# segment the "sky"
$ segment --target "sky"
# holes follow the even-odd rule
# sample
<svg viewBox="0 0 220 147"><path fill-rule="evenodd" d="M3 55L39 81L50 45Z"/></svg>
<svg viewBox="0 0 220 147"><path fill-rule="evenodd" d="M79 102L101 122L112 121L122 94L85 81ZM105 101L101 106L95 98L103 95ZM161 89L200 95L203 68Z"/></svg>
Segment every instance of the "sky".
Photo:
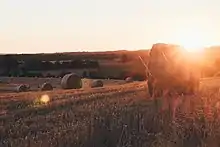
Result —
<svg viewBox="0 0 220 147"><path fill-rule="evenodd" d="M220 1L216 0L137 0L49 0L0 0L0 53L39 53L62 52L91 51L124 50L129 50L146 49L151 48L152 44L160 42L180 44L189 47L201 47L220 44Z"/></svg>

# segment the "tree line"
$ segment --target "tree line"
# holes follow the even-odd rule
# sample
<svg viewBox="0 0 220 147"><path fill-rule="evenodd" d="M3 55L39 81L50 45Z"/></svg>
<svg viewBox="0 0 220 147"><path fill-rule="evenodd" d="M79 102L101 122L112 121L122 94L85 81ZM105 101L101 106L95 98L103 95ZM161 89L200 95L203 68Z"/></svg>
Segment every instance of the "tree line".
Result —
<svg viewBox="0 0 220 147"><path fill-rule="evenodd" d="M37 59L18 60L13 57L14 56L9 55L5 55L4 57L0 59L0 68L2 72L2 75L6 76L12 74L13 72L16 76L19 73L24 73L28 71L39 71L54 70L71 69L75 69L94 68L99 68L99 62L95 60L79 60L81 59L64 60L58 61L60 60L52 61L44 61Z"/></svg>

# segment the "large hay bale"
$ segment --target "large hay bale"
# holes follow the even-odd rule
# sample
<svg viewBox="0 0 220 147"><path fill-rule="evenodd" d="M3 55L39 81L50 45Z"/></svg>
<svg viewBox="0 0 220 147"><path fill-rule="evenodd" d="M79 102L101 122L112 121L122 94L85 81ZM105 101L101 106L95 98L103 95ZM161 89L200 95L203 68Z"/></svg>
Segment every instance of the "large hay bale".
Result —
<svg viewBox="0 0 220 147"><path fill-rule="evenodd" d="M93 80L90 84L91 89L92 88L99 87L103 87L104 84L103 83L101 80Z"/></svg>
<svg viewBox="0 0 220 147"><path fill-rule="evenodd" d="M70 74L68 74L63 77L61 81L61 87L64 89L78 89L82 88L82 81L80 77L81 76L76 75L78 74L72 73Z"/></svg>
<svg viewBox="0 0 220 147"><path fill-rule="evenodd" d="M128 83L133 82L133 78L132 77L128 77L125 79L126 83Z"/></svg>
<svg viewBox="0 0 220 147"><path fill-rule="evenodd" d="M149 53L149 56L147 68L147 73L151 75L153 78L152 82L154 89L157 89L173 91L180 94L186 94L195 93L197 88L198 89L201 71L200 70L200 60L195 59L197 58L192 54L188 53L183 47L175 45L159 43L160 44L154 44L151 49Z"/></svg>
<svg viewBox="0 0 220 147"><path fill-rule="evenodd" d="M47 83L43 83L41 87L41 91L48 91L53 90L53 86L51 84L46 82Z"/></svg>

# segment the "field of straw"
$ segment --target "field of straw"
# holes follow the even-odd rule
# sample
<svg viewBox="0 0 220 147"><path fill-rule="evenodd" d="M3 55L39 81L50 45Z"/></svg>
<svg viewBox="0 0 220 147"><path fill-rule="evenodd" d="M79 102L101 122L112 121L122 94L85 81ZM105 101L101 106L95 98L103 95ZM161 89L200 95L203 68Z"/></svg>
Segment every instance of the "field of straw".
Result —
<svg viewBox="0 0 220 147"><path fill-rule="evenodd" d="M1 77L0 80L3 83L0 83L0 87L4 87L4 83L17 84L25 84L30 85L30 90L33 91L39 91L42 84L47 82L51 84L54 88L55 89L61 89L61 78L38 78L20 77ZM111 86L124 84L127 83L123 80L101 80L104 82L104 86ZM85 78L83 80L82 78L83 89L85 90L90 89L90 83L94 80ZM2 91L1 92L2 94Z"/></svg>
<svg viewBox="0 0 220 147"><path fill-rule="evenodd" d="M219 80L208 80L201 81L201 90L198 95L191 97L183 97L179 99L189 99L186 102L182 101L177 104L176 115L176 119L172 121L168 115L167 109L158 112L155 108L152 100L148 98L146 82L139 82L85 90L59 90L48 92L30 92L14 94L0 94L0 146L3 147L59 147L216 147L220 146L220 98L218 86ZM160 103L161 107L166 108L166 103L161 100Z"/></svg>

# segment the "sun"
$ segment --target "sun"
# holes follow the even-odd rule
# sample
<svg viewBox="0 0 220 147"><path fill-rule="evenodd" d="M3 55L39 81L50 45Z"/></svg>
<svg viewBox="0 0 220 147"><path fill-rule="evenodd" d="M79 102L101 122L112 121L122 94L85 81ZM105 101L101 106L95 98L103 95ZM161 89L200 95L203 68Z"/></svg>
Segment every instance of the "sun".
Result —
<svg viewBox="0 0 220 147"><path fill-rule="evenodd" d="M203 41L201 41L203 40L195 37L182 37L184 38L180 40L179 43L180 45L184 47L187 51L192 52L198 52L203 50L205 46L205 45L202 44Z"/></svg>
<svg viewBox="0 0 220 147"><path fill-rule="evenodd" d="M182 29L182 30L175 34L174 39L175 37L175 43L180 45L184 47L187 51L192 52L201 52L203 51L205 47L209 46L210 42L209 41L208 35L203 35L205 34L201 31L195 29L191 29L187 28L186 29Z"/></svg>

